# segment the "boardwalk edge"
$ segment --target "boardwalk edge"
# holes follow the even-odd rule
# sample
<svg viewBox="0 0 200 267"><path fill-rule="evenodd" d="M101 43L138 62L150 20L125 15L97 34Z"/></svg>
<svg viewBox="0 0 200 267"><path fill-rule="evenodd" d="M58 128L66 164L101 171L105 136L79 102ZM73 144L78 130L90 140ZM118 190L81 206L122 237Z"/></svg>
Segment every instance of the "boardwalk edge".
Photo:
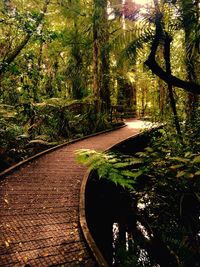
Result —
<svg viewBox="0 0 200 267"><path fill-rule="evenodd" d="M56 150L65 146L67 146L76 142L81 141L88 138L100 135L101 134L109 132L114 131L127 126L125 123L124 125L123 125L99 132L95 133L79 138L69 141L63 143L53 147L45 150L19 162L16 164L8 168L1 172L0 173L0 179L6 175L10 173L16 169L31 161L44 155L51 152Z"/></svg>
<svg viewBox="0 0 200 267"><path fill-rule="evenodd" d="M109 266L107 262L101 253L96 244L91 234L86 220L85 207L85 192L86 186L89 176L91 172L89 169L85 174L81 185L80 194L79 213L79 220L82 231L86 241L93 255L99 266L100 267L109 267Z"/></svg>

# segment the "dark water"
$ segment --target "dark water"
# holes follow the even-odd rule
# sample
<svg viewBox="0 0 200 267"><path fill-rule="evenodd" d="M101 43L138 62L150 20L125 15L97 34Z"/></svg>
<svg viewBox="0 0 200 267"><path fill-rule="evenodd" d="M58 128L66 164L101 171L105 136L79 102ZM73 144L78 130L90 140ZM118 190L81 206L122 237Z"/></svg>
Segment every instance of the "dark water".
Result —
<svg viewBox="0 0 200 267"><path fill-rule="evenodd" d="M134 207L134 197L127 193L127 191L121 187L116 185L105 179L99 179L96 172L92 172L88 181L86 188L86 213L88 225L92 235L98 247L109 264L111 266L119 266L117 263L116 241L120 241L123 245L125 250L129 250L129 246L130 232L132 232L132 228L137 224L134 211L137 207ZM134 155L136 152L141 151L147 146L151 138L151 134L147 133L130 139L112 148L112 151L128 155Z"/></svg>

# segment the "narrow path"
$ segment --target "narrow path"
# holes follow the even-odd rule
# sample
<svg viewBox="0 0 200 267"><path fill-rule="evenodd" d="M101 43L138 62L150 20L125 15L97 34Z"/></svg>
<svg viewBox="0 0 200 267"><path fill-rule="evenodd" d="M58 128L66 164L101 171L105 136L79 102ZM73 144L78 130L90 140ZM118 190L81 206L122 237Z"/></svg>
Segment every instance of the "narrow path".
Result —
<svg viewBox="0 0 200 267"><path fill-rule="evenodd" d="M81 184L86 168L77 163L75 159L75 150L83 148L87 148L99 150L104 150L129 137L139 133L141 126L141 121L133 120L128 122L126 127L110 132L91 137L63 147L42 156L22 166L10 174L0 182L0 267L45 267L50 266L83 267L93 267L97 265L84 239L79 223L79 195Z"/></svg>

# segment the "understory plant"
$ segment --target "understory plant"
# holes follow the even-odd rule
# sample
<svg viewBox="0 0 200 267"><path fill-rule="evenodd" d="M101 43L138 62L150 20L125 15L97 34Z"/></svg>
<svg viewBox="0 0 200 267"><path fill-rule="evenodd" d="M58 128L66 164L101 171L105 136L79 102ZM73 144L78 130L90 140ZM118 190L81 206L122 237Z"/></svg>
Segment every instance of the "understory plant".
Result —
<svg viewBox="0 0 200 267"><path fill-rule="evenodd" d="M111 128L112 126L109 120L108 116L102 116L100 113L96 115L94 105L79 101L74 101L68 102L58 98L53 98L40 103L23 103L15 105L10 105L0 104L0 171L1 171L22 160L30 156L63 142L82 137L89 134L106 129Z"/></svg>

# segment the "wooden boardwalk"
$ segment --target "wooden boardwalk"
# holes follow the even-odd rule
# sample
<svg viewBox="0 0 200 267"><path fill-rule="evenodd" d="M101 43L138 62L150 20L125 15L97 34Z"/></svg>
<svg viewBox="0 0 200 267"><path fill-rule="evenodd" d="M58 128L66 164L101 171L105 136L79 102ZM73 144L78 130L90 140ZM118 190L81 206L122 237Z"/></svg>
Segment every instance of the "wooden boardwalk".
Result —
<svg viewBox="0 0 200 267"><path fill-rule="evenodd" d="M105 150L117 143L139 133L141 126L141 122L136 120L128 122L126 127L116 130L98 135L64 146L22 165L21 167L7 174L0 182L0 267L43 267L50 266L83 267L91 267L98 266L85 240L80 226L79 215L80 187L87 168L76 162L75 155L75 150L83 148L87 148L99 150Z"/></svg>

